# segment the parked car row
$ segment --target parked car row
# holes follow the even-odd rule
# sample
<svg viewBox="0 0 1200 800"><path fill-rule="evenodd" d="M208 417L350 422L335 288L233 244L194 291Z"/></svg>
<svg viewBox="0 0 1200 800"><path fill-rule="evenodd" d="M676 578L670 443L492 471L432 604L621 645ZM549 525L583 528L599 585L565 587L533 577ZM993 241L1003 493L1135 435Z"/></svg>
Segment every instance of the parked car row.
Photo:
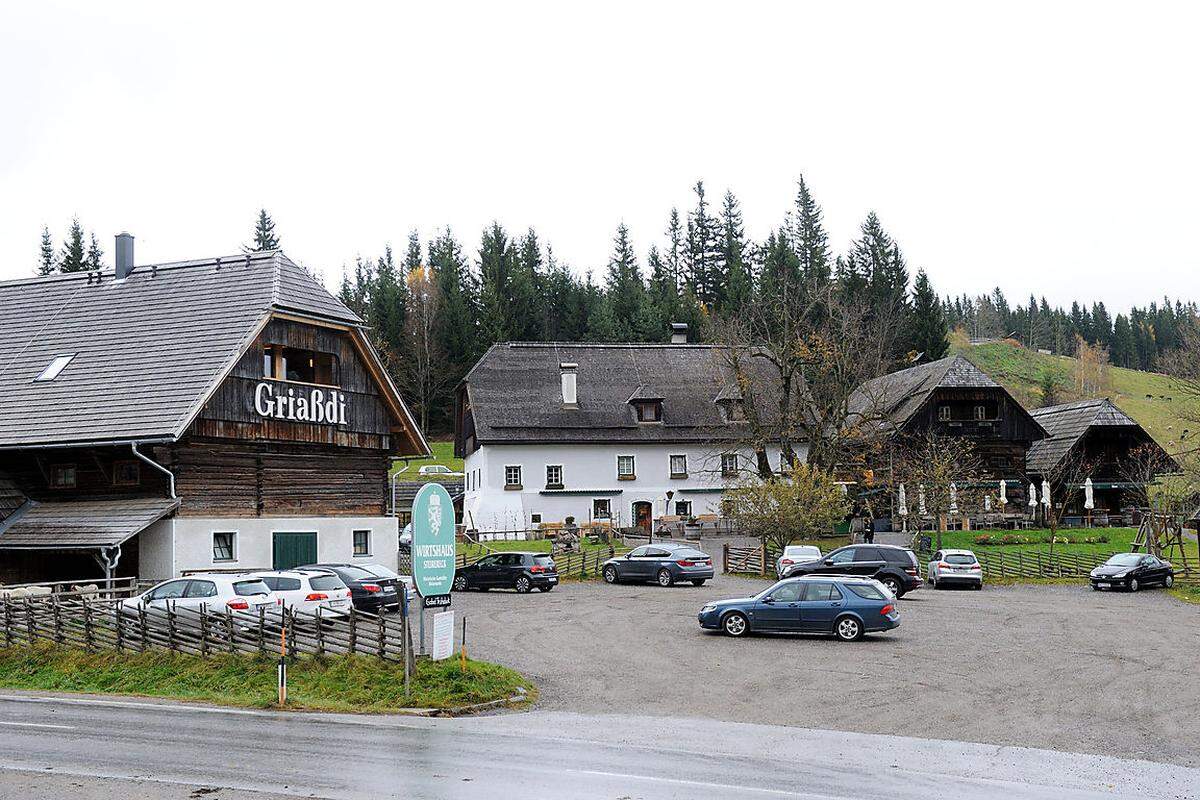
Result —
<svg viewBox="0 0 1200 800"><path fill-rule="evenodd" d="M401 603L401 592L411 589L411 580L379 564L318 563L286 570L256 571L244 573L198 573L164 581L137 595L121 600L122 610L132 611L142 606L165 609L169 607L221 611L256 612L266 610L273 613L284 607L311 614L319 611L325 616L339 616L347 614L351 607L374 613L398 609Z"/></svg>

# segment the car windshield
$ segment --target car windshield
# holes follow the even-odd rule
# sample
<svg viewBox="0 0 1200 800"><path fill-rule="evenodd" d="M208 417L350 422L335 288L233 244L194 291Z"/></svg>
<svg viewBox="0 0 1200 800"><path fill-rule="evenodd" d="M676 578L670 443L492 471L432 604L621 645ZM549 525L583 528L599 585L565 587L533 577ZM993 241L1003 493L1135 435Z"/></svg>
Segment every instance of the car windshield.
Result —
<svg viewBox="0 0 1200 800"><path fill-rule="evenodd" d="M967 565L976 563L976 559L973 555L963 554L947 554L943 559L946 563L960 565Z"/></svg>
<svg viewBox="0 0 1200 800"><path fill-rule="evenodd" d="M880 600L884 600L888 598L875 586L870 584L862 584L848 583L843 586L858 596L865 599Z"/></svg>
<svg viewBox="0 0 1200 800"><path fill-rule="evenodd" d="M533 563L537 565L552 566L554 563L550 555L537 555L533 557Z"/></svg>
<svg viewBox="0 0 1200 800"><path fill-rule="evenodd" d="M708 558L708 556L700 551L692 549L682 549L676 550L673 554L677 559L704 560Z"/></svg>
<svg viewBox="0 0 1200 800"><path fill-rule="evenodd" d="M784 555L791 558L800 557L805 557L818 558L820 554L819 549L814 546L787 546L784 551Z"/></svg>
<svg viewBox="0 0 1200 800"><path fill-rule="evenodd" d="M233 582L233 589L235 594L239 596L248 596L269 594L271 590L263 580L259 579L239 581Z"/></svg>
<svg viewBox="0 0 1200 800"><path fill-rule="evenodd" d="M1112 566L1125 566L1129 567L1137 565L1142 557L1140 554L1132 553L1123 553L1112 556L1105 564Z"/></svg>

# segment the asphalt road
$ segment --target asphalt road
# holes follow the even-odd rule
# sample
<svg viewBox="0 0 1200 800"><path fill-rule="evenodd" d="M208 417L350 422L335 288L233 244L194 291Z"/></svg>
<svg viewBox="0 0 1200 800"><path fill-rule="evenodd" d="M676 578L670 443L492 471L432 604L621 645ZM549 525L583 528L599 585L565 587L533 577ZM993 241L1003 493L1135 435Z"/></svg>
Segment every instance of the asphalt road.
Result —
<svg viewBox="0 0 1200 800"><path fill-rule="evenodd" d="M548 594L517 595L511 591L455 594L454 609L468 617L468 645L472 656L508 665L532 677L541 689L540 709L597 713L640 714L762 723L1054 749L1147 759L1200 768L1200 679L1196 672L1200 643L1200 607L1180 602L1160 590L1103 594L1070 585L985 587L984 592L922 589L900 600L901 628L850 645L819 637L765 636L736 640L700 630L694 615L706 601L755 593L768 585L760 580L720 575L705 587L567 583Z"/></svg>
<svg viewBox="0 0 1200 800"><path fill-rule="evenodd" d="M343 799L543 797L616 800L642 798L801 798L805 800L953 798L1020 800L1082 800L1086 798L1196 798L1200 792L1200 771L1158 764L1042 751L768 726L631 716L592 716L541 712L452 720L242 711L123 700L8 695L0 698L0 798L109 798L244 800L299 796Z"/></svg>

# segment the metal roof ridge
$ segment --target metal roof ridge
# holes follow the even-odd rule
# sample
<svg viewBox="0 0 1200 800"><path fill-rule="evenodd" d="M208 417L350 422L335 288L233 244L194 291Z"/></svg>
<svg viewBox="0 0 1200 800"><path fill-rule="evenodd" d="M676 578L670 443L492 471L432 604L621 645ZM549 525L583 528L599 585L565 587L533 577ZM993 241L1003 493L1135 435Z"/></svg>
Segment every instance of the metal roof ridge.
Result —
<svg viewBox="0 0 1200 800"><path fill-rule="evenodd" d="M224 267L234 267L240 262L245 262L248 255L255 263L265 260L264 256L275 257L281 250L253 251L248 253L214 256L205 258L153 263L136 264L131 275L136 275L147 270L161 271L193 268L220 264ZM89 276L98 274L104 279L115 280L115 269L102 269L100 270L83 270L74 272L0 280L0 288L16 286L58 283L66 283L77 280L89 281Z"/></svg>

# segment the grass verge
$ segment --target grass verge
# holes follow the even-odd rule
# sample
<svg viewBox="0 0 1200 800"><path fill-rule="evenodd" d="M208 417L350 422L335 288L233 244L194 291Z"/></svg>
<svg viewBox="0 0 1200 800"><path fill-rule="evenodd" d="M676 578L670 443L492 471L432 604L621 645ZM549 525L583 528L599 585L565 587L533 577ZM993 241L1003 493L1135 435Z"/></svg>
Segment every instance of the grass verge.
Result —
<svg viewBox="0 0 1200 800"><path fill-rule="evenodd" d="M1193 585L1183 586L1177 585L1168 591L1171 595L1185 602L1200 605L1200 585Z"/></svg>
<svg viewBox="0 0 1200 800"><path fill-rule="evenodd" d="M158 651L140 653L88 652L74 649L40 646L0 648L0 687L30 690L132 695L245 707L276 708L276 659L264 656L230 655L203 657ZM530 702L537 694L533 686L517 672L495 664L468 660L466 673L461 672L458 658L437 662L419 660L413 680L411 696L405 697L402 666L363 655L328 657L301 657L288 666L288 708L337 712L387 712L405 708L449 708L506 699L524 689Z"/></svg>

